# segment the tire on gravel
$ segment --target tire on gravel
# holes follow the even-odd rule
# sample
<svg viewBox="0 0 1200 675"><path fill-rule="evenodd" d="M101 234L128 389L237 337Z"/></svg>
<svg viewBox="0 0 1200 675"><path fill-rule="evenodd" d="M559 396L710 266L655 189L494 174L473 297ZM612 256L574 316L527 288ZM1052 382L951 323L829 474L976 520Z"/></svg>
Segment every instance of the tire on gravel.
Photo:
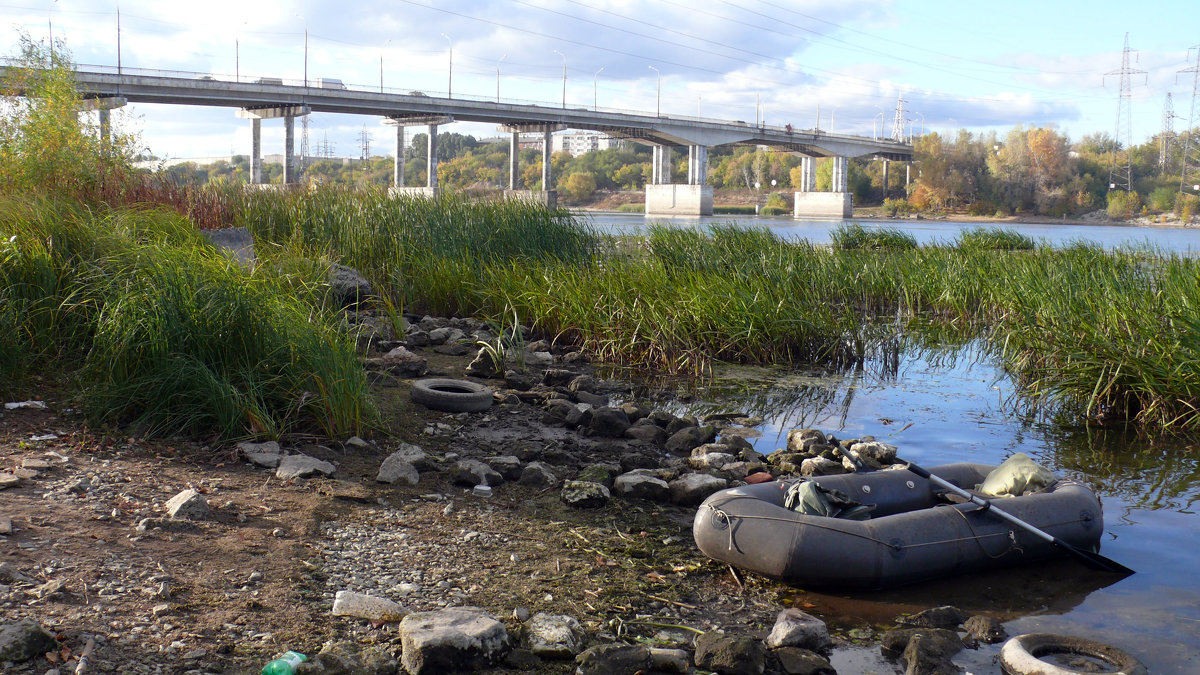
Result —
<svg viewBox="0 0 1200 675"><path fill-rule="evenodd" d="M427 378L413 383L411 391L411 400L428 408L451 413L476 412L488 409L492 405L493 397L492 390L485 386L471 381L448 378Z"/></svg>
<svg viewBox="0 0 1200 675"><path fill-rule="evenodd" d="M1077 637L1042 633L1019 635L1005 643L1001 651L1000 660L1004 672L1010 675L1079 675L1097 671L1076 669L1045 662L1041 657L1055 655L1073 655L1083 657L1116 669L1101 671L1113 675L1146 675L1148 671L1142 663L1126 652L1102 643Z"/></svg>

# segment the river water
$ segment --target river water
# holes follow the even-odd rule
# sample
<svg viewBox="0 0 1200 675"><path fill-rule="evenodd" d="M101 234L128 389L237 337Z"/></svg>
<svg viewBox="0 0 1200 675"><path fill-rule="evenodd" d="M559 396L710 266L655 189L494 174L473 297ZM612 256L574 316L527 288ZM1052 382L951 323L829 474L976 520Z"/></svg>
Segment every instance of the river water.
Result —
<svg viewBox="0 0 1200 675"><path fill-rule="evenodd" d="M971 346L951 354L907 354L889 365L868 363L861 372L848 374L729 366L717 368L712 384L700 388L686 410L697 413L737 411L765 418L753 443L764 454L785 446L788 429L811 426L847 439L869 434L900 447L900 455L927 466L962 461L997 463L1020 450L1063 475L1088 483L1103 500L1105 524L1101 553L1138 572L1118 581L1069 560L973 575L882 592L830 595L780 587L792 602L846 627L882 626L901 613L952 603L967 612L985 612L1003 621L1009 633L1048 632L1080 636L1115 645L1135 655L1155 674L1200 674L1200 442L1189 438L1149 439L1127 432L1058 426L1029 414L1015 395L1012 380ZM1057 245L1086 239L1107 248L1151 245L1161 250L1187 254L1200 250L1200 230L1112 226L1006 224L1002 226ZM768 226L782 236L828 242L828 232L842 223L752 218L675 219L676 224L731 222ZM893 666L879 657L877 647L849 647L834 654L834 666L844 673L893 673ZM950 241L958 230L979 224L909 220L867 222L864 227L895 227L911 232L920 241ZM1000 675L999 645L964 651L955 660L975 675ZM612 231L633 231L646 222L642 216L594 217L594 224Z"/></svg>

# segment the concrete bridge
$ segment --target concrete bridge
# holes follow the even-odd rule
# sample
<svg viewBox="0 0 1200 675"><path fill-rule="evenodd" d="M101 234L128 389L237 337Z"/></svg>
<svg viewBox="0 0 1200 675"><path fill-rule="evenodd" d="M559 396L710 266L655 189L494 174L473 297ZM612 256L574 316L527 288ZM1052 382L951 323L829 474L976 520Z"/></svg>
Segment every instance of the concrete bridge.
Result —
<svg viewBox="0 0 1200 675"><path fill-rule="evenodd" d="M252 82L218 80L207 74L149 71L80 66L76 72L79 89L101 112L101 127L106 128L109 109L131 102L227 107L236 108L238 116L252 121L251 182L261 182L261 120L282 119L285 125L284 182L294 182L294 118L314 112L378 116L396 128L395 190L435 194L437 190L437 126L457 121L494 123L511 134L508 190L519 191L519 133L543 133L542 192L527 193L535 199L554 201L550 154L550 133L567 128L597 131L653 147L653 172L646 188L647 214L712 215L712 187L707 184L708 148L723 145L758 145L802 155L802 181L796 193L796 216L850 217L852 206L847 184L847 158L869 156L885 160L911 161L913 146L898 141L775 126L724 120L632 112L432 96L419 92L400 93L347 88L341 81L322 78L300 82L261 77ZM405 128L409 126L428 127L427 185L419 187L405 187L402 156ZM835 159L831 192L815 192L815 158ZM687 184L671 183L672 150L687 147L689 172Z"/></svg>

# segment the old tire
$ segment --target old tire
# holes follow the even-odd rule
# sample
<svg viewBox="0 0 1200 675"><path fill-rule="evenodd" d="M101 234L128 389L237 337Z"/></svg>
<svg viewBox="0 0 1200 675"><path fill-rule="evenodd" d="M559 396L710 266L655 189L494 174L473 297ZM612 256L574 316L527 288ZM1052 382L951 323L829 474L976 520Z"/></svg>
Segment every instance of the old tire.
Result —
<svg viewBox="0 0 1200 675"><path fill-rule="evenodd" d="M453 413L476 412L488 409L492 405L493 395L490 388L471 381L446 378L429 378L414 382L411 391L412 401L431 409Z"/></svg>
<svg viewBox="0 0 1200 675"><path fill-rule="evenodd" d="M1080 670L1043 661L1040 657L1055 655L1076 655L1099 662L1116 669L1103 671L1115 675L1145 675L1148 671L1142 663L1124 651L1105 644L1082 638L1044 633L1036 633L1018 636L1005 643L1000 653L1000 662L1005 673L1009 675L1081 675L1095 670Z"/></svg>

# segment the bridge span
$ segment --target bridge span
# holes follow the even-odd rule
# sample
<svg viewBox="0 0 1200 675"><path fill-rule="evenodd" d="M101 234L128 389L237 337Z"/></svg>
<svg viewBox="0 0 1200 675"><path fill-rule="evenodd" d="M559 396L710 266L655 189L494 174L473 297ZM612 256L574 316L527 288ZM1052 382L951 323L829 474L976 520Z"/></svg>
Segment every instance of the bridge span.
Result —
<svg viewBox="0 0 1200 675"><path fill-rule="evenodd" d="M707 148L723 145L758 145L802 155L802 183L796 191L796 215L850 217L852 207L847 184L847 158L869 156L885 160L911 161L913 146L899 141L780 126L692 117L434 96L415 91L400 93L349 88L337 80L321 79L293 82L261 77L252 82L225 81L206 74L123 70L79 65L75 72L80 92L101 111L102 128L107 126L107 110L131 102L237 108L238 116L252 121L252 182L261 182L261 119L284 119L285 128L285 183L294 181L294 118L314 112L378 116L396 128L397 157L394 181L396 190L432 193L437 190L437 126L457 121L494 123L511 134L509 190L519 190L518 141L520 133L543 133L542 193L530 193L539 199L553 199L550 153L550 133L567 128L596 131L654 147L653 174L646 187L647 214L711 215L713 190L707 183ZM402 162L405 127L428 126L427 186L405 187ZM815 192L815 158L834 158L832 192ZM688 148L689 168L687 184L671 184L672 150L681 146Z"/></svg>

